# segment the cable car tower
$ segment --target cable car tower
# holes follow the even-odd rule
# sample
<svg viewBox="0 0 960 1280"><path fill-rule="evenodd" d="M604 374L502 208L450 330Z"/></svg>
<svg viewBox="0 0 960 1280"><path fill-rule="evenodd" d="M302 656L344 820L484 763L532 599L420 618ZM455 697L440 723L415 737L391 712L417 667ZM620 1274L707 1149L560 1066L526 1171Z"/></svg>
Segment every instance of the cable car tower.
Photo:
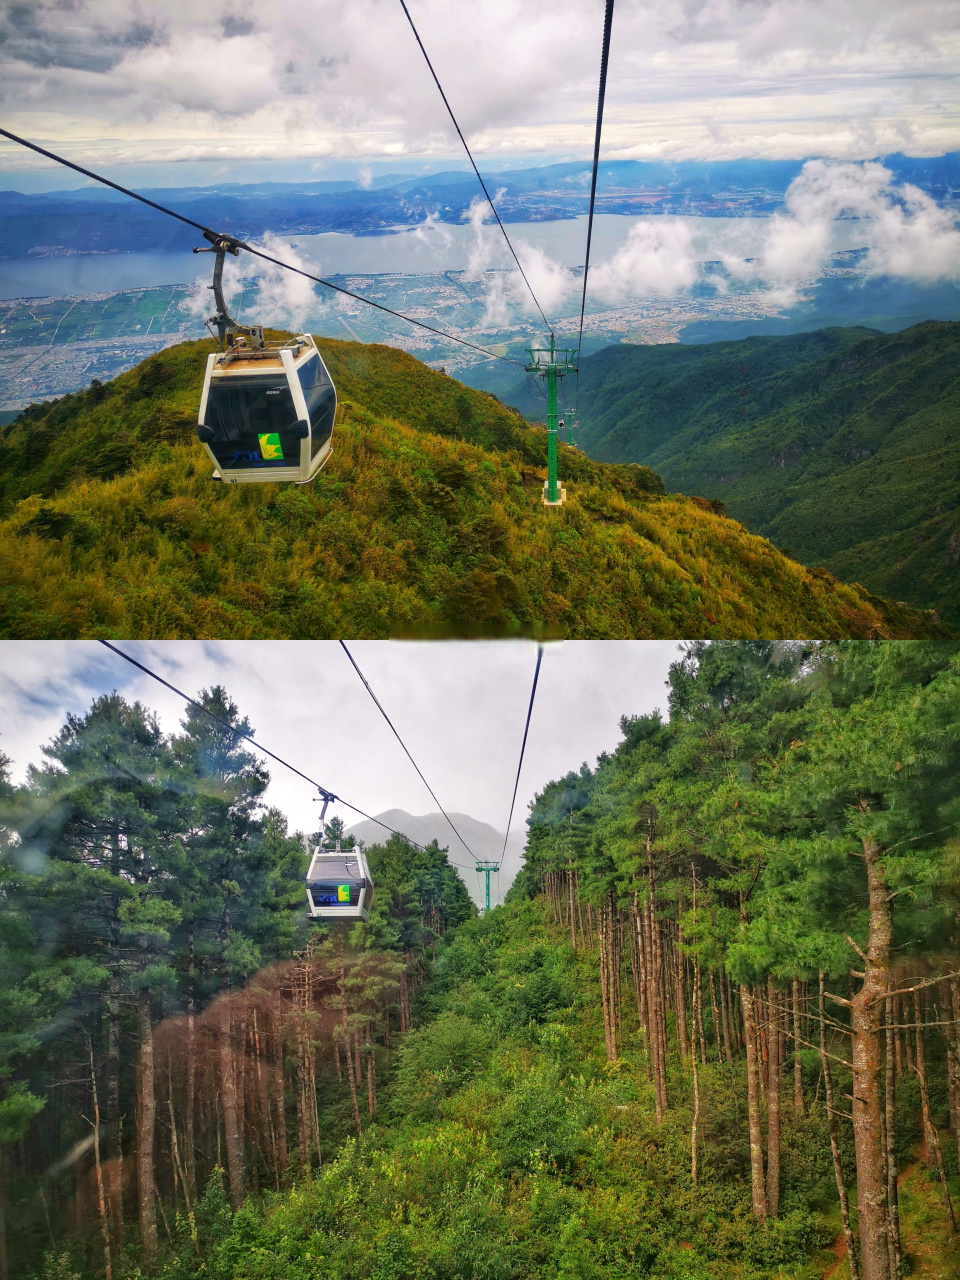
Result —
<svg viewBox="0 0 960 1280"><path fill-rule="evenodd" d="M577 366L573 348L556 348L555 335L551 333L549 348L528 348L531 363L526 366L526 371L544 378L547 384L548 475L544 485L542 501L544 505L553 507L561 505L566 500L566 490L558 483L558 411L557 382L568 373L576 372Z"/></svg>
<svg viewBox="0 0 960 1280"><path fill-rule="evenodd" d="M499 872L499 863L494 861L489 861L477 860L476 867L477 872L485 874L485 905L484 914L489 913L490 907L490 878L491 872L495 873Z"/></svg>

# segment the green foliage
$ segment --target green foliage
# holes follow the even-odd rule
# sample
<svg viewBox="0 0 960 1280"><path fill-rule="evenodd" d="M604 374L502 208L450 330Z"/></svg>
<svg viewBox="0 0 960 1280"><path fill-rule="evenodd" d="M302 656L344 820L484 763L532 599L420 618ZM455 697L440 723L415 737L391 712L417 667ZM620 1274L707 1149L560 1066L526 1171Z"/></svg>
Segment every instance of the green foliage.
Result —
<svg viewBox="0 0 960 1280"><path fill-rule="evenodd" d="M643 1053L630 1049L613 1072L605 1062L601 1032L591 1015L599 994L595 956L573 953L540 904L522 901L461 925L442 953L433 987L436 1017L405 1038L391 1092L392 1125L371 1129L293 1191L245 1207L224 1231L225 1199L216 1225L200 1232L201 1253L193 1272L221 1280L453 1280L562 1280L680 1280L808 1280L810 1251L820 1242L805 1194L823 1168L800 1178L784 1217L763 1230L750 1216L748 1174L723 1163L727 1121L705 1137L707 1172L699 1188L689 1184L689 1096L684 1092L663 1128L653 1124L648 1108ZM530 1028L495 1021L501 994L555 967L565 971L583 999L555 1013L555 1020ZM708 1115L732 1105L737 1086L726 1069L703 1069L704 1106ZM811 1120L794 1131L787 1115L785 1140L798 1150L815 1138L822 1165L825 1133ZM181 1272L170 1265L162 1280L181 1280Z"/></svg>
<svg viewBox="0 0 960 1280"><path fill-rule="evenodd" d="M591 456L608 461L638 461L657 469L671 486L723 503L737 519L810 565L822 565L845 581L866 583L868 590L939 611L953 625L960 623L960 433L960 323L925 322L894 335L853 328L694 346L612 347L584 360L581 373L582 443ZM539 412L527 391L514 401L530 413Z"/></svg>
<svg viewBox="0 0 960 1280"><path fill-rule="evenodd" d="M10 637L294 637L544 633L582 637L806 635L824 637L927 634L936 625L914 611L812 573L724 515L718 504L666 494L658 476L645 466L593 462L581 450L560 446L569 501L555 512L542 508L545 434L488 394L469 389L393 348L324 340L319 344L338 384L342 408L331 461L308 487L216 485L193 429L208 341L168 348L104 387L31 408L0 432L0 634Z"/></svg>

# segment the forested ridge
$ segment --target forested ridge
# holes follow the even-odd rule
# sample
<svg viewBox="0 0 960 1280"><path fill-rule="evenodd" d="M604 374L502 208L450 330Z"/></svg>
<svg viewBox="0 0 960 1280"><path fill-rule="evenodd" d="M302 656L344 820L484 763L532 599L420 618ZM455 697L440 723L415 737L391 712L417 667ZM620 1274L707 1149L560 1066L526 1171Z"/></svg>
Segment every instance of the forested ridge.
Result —
<svg viewBox="0 0 960 1280"><path fill-rule="evenodd" d="M581 444L591 456L610 462L641 462L661 473L669 487L723 502L734 517L813 567L824 566L845 581L859 581L876 593L937 610L952 627L960 620L960 438L956 429L960 378L960 324L929 321L891 335L862 328L835 328L781 337L759 337L700 345L614 346L584 359L580 377ZM543 415L528 387L510 399L535 418Z"/></svg>
<svg viewBox="0 0 960 1280"><path fill-rule="evenodd" d="M667 713L623 718L617 749L545 786L530 810L526 863L504 906L478 919L442 850L418 851L399 839L368 851L377 892L372 920L351 930L307 929L300 904L305 851L278 813L260 812L261 767L190 713L180 733L165 741L145 711L108 696L62 730L44 767L5 798L8 850L2 915L5 1187L10 1248L45 1280L101 1280L108 1249L114 1276L242 1280L646 1279L655 1280L898 1280L909 1275L948 1280L960 1265L952 1214L960 1188L960 936L960 644L884 641L815 645L785 642L691 644L671 670ZM222 690L203 695L240 724Z"/></svg>
<svg viewBox="0 0 960 1280"><path fill-rule="evenodd" d="M546 434L489 394L475 391L392 347L318 339L340 393L333 457L310 485L211 483L211 464L196 437L196 418L209 342L180 343L106 384L29 409L0 431L0 635L10 638L310 638L533 633L584 638L808 636L822 638L937 635L937 619L800 565L706 500L666 494L661 478L645 466L602 464L563 444L560 469L569 495L564 507L548 512L541 503L546 467Z"/></svg>

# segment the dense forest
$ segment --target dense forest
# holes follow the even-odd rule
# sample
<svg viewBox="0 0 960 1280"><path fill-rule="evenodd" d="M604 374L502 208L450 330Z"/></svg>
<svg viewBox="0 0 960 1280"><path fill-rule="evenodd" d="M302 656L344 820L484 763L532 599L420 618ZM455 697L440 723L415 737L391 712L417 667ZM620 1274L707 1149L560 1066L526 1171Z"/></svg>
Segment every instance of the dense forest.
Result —
<svg viewBox="0 0 960 1280"><path fill-rule="evenodd" d="M284 815L260 803L270 777L239 737L191 706L177 735L166 739L149 710L113 694L99 698L84 717L70 717L22 789L4 782L0 987L1 1152L0 1277L25 1276L43 1252L95 1222L100 1243L92 1275L123 1276L152 1265L184 1220L195 1243L223 1168L234 1208L266 1187L276 1189L321 1164L346 1131L360 1133L397 1039L410 1026L411 1004L438 938L476 912L460 878L437 847L416 848L396 838L367 852L377 888L370 919L351 930L308 927L303 886L309 841L288 831ZM199 703L243 734L251 730L223 689L203 692ZM342 835L336 818L323 839Z"/></svg>
<svg viewBox="0 0 960 1280"><path fill-rule="evenodd" d="M583 360L580 443L592 457L615 463L640 462L655 468L670 487L723 502L738 520L811 566L824 566L844 581L863 583L873 592L937 610L950 625L960 624L960 435L957 430L960 401L960 324L930 321L891 335L861 328L836 328L795 335L689 345L611 347ZM536 418L543 415L529 386L510 399Z"/></svg>
<svg viewBox="0 0 960 1280"><path fill-rule="evenodd" d="M180 344L104 385L31 408L0 431L0 637L303 638L519 634L596 638L804 636L814 638L936 635L937 619L808 569L726 516L720 503L665 492L661 478L645 466L598 463L563 444L561 466L569 501L557 511L543 509L546 434L487 393L475 391L394 348L320 339L319 345L339 389L340 408L331 461L309 486L212 484L210 463L195 434L204 363L213 341Z"/></svg>
<svg viewBox="0 0 960 1280"><path fill-rule="evenodd" d="M401 839L368 851L377 888L372 919L350 930L307 929L299 901L305 846L259 803L266 775L238 744L193 711L169 740L144 709L107 696L67 723L23 788L6 788L2 958L4 1190L11 1272L54 1280L188 1280L535 1280L815 1280L948 1280L960 1266L955 1222L960 1134L960 645L950 642L690 643L670 672L667 713L623 718L617 749L545 786L530 809L526 862L504 905L479 919L441 849L417 850ZM239 711L216 689L203 698L240 726Z"/></svg>

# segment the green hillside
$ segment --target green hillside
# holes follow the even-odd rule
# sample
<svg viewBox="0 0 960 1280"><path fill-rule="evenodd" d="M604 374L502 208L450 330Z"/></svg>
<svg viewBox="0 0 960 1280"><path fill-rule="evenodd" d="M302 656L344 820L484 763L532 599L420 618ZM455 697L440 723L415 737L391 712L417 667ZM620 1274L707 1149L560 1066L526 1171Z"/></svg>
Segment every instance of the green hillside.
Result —
<svg viewBox="0 0 960 1280"><path fill-rule="evenodd" d="M168 737L149 707L107 693L65 721L24 783L15 787L0 756L0 1155L0 1230L16 1280L791 1280L850 1280L845 1244L866 1263L898 1249L903 1269L873 1266L873 1280L946 1280L960 1273L960 1240L948 1221L960 1191L956 1005L960 959L960 871L956 840L960 770L960 643L691 644L670 670L668 713L622 717L618 745L543 786L530 808L525 863L504 904L479 918L443 848L415 848L398 834L367 850L376 891L368 921L308 921L302 905L307 842L262 801L270 775L232 731L249 723L222 687L204 691ZM99 1153L88 1140L97 1104L104 1119ZM888 995L888 1026L869 1009Z"/></svg>
<svg viewBox="0 0 960 1280"><path fill-rule="evenodd" d="M570 496L562 510L546 511L541 504L545 439L542 431L490 395L470 389L393 348L324 340L320 344L339 387L341 407L333 460L310 486L216 485L194 431L207 342L181 344L150 358L112 383L30 409L0 432L0 634L9 637L315 637L414 634L505 634L535 630L570 637L823 637L924 634L936 621L805 568L701 499L666 494L659 476L643 466L599 463L564 447L561 467Z"/></svg>
<svg viewBox="0 0 960 1280"><path fill-rule="evenodd" d="M798 335L691 346L613 347L583 361L580 394L583 446L592 457L615 462L639 461L658 470L669 487L723 501L732 515L808 564L824 566L846 581L860 581L873 591L938 611L955 626L960 618L960 324L928 322L890 336L862 329L833 329ZM521 407L533 414L540 412L527 391Z"/></svg>

